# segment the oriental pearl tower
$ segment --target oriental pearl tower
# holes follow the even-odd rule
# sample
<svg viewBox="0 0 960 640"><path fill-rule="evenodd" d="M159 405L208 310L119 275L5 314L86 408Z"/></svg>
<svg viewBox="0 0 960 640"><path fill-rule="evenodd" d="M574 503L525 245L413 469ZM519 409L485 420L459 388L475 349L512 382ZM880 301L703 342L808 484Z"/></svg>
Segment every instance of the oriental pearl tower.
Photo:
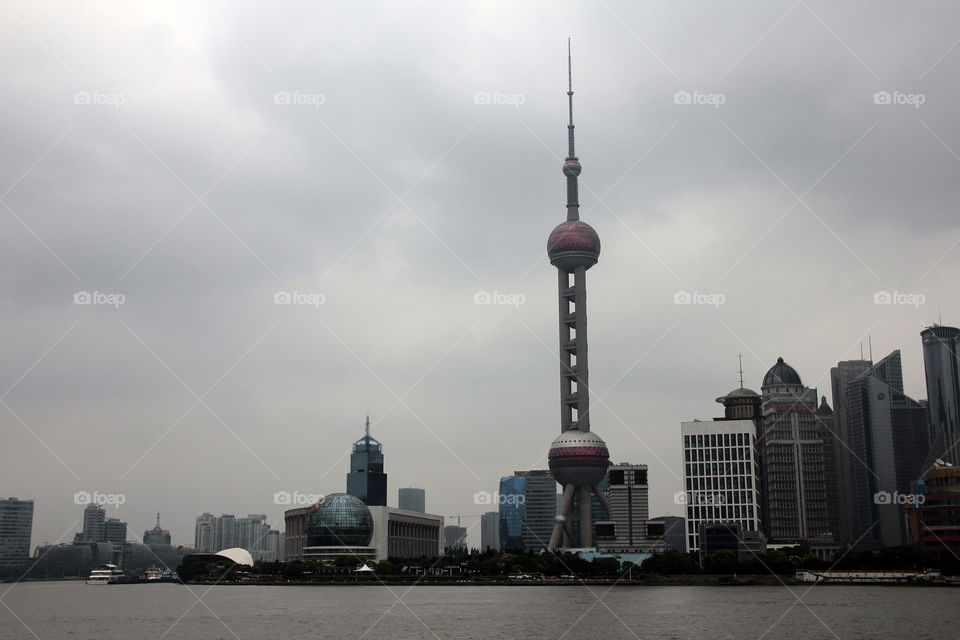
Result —
<svg viewBox="0 0 960 640"><path fill-rule="evenodd" d="M593 547L592 503L591 496L595 494L609 514L610 510L605 494L598 488L609 468L609 452L603 439L590 431L586 291L586 271L597 263L600 251L599 237L592 227L579 219L578 182L581 165L575 153L573 116L572 65L568 40L568 101L569 105L568 154L562 168L567 184L567 218L550 233L547 244L547 252L551 263L558 271L561 435L554 440L549 451L549 467L555 480L563 486L562 500L548 547L552 553L559 547ZM579 502L579 540L574 537L574 496Z"/></svg>

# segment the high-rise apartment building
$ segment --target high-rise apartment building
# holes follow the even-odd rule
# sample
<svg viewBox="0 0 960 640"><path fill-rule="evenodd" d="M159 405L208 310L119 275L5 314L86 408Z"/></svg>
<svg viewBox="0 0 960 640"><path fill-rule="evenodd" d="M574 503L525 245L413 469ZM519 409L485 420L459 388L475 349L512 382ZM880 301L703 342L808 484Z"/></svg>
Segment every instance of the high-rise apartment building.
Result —
<svg viewBox="0 0 960 640"><path fill-rule="evenodd" d="M14 497L0 499L0 567L11 567L24 565L30 557L30 548L32 532L34 500L21 500Z"/></svg>
<svg viewBox="0 0 960 640"><path fill-rule="evenodd" d="M499 513L494 511L481 514L481 551L485 551L490 550L499 551L500 547L499 536Z"/></svg>
<svg viewBox="0 0 960 640"><path fill-rule="evenodd" d="M88 504L84 509L83 513L82 530L82 537L85 542L101 542L106 540L105 529L106 516L104 508L97 504Z"/></svg>

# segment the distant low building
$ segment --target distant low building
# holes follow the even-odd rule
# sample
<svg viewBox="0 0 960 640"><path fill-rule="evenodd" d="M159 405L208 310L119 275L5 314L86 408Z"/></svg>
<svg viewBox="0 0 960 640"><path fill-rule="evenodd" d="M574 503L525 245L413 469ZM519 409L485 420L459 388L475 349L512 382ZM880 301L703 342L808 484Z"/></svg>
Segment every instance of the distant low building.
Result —
<svg viewBox="0 0 960 640"><path fill-rule="evenodd" d="M398 492L398 508L403 510L419 512L423 513L426 512L425 505L425 490L421 488L400 488Z"/></svg>
<svg viewBox="0 0 960 640"><path fill-rule="evenodd" d="M499 551L500 546L499 537L499 513L495 511L491 511L481 515L481 551L485 551L490 550Z"/></svg>
<svg viewBox="0 0 960 640"><path fill-rule="evenodd" d="M465 527L454 525L448 525L444 527L444 552L448 554L465 553L467 549L466 541L467 531Z"/></svg>
<svg viewBox="0 0 960 640"><path fill-rule="evenodd" d="M157 512L156 526L152 529L144 531L142 542L145 544L165 544L169 545L171 541L170 531L161 528L160 523L160 514Z"/></svg>

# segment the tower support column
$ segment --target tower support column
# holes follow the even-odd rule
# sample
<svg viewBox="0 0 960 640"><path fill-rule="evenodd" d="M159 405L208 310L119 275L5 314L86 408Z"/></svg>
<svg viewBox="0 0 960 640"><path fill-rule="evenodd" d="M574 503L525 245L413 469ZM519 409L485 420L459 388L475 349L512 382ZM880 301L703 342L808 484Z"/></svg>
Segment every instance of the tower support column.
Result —
<svg viewBox="0 0 960 640"><path fill-rule="evenodd" d="M592 547L593 538L591 486L579 486L579 496L580 502L579 506L580 514L580 547L585 548Z"/></svg>

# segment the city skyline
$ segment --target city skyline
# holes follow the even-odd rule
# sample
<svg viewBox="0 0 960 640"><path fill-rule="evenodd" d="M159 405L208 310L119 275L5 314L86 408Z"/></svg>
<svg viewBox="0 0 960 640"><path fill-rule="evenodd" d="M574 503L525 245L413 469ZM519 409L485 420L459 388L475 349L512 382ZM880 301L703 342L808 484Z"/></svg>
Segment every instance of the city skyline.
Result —
<svg viewBox="0 0 960 640"><path fill-rule="evenodd" d="M573 34L577 50L579 142L591 155L580 185L590 222L604 240L604 260L590 273L591 357L591 422L619 461L648 464L652 514L682 514L671 498L681 487L677 424L714 413L712 398L737 385L737 354L744 354L745 384L754 389L780 354L823 396L837 362L901 349L905 395L926 399L920 331L931 324L959 325L957 220L960 129L953 114L960 49L953 48L956 8L880 8L869 22L853 7L759 6L733 18L720 7L528 7L455 10L441 7L425 16L397 7L338 7L332 19L312 7L301 17L228 6L182 6L59 14L25 4L0 29L6 61L32 73L4 81L0 180L6 336L0 373L4 438L2 493L35 500L33 545L69 539L78 528L77 492L124 495L125 503L107 509L138 536L161 512L175 542L188 542L196 514L264 513L275 528L283 521L276 492L340 492L358 417L369 411L389 456L390 486L424 486L433 514L467 512L472 496L515 469L546 468L546 451L556 423L555 277L543 254L543 238L557 221L564 147L555 134L565 120L565 38Z"/></svg>

